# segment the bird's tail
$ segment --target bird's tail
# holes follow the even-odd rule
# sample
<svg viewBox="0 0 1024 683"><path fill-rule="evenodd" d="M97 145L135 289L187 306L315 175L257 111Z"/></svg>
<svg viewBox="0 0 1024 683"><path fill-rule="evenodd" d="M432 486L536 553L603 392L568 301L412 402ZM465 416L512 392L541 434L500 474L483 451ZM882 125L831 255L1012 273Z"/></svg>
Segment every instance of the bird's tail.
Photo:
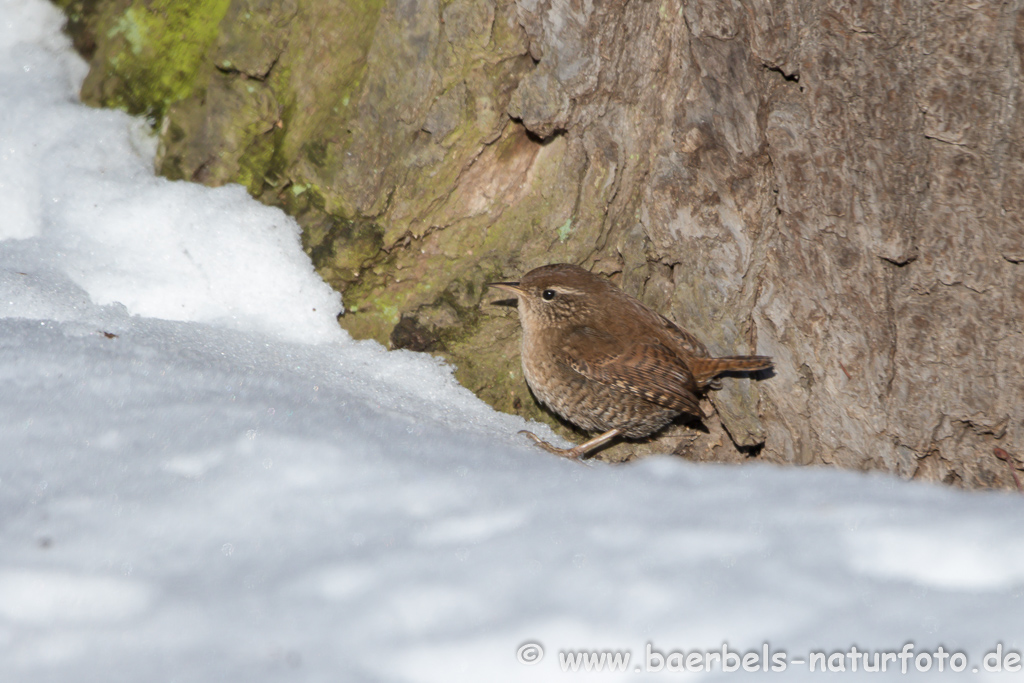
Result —
<svg viewBox="0 0 1024 683"><path fill-rule="evenodd" d="M697 384L702 387L712 385L715 378L719 375L726 372L753 372L771 369L773 365L772 358L765 356L727 356L716 358L696 358L691 360L691 371Z"/></svg>

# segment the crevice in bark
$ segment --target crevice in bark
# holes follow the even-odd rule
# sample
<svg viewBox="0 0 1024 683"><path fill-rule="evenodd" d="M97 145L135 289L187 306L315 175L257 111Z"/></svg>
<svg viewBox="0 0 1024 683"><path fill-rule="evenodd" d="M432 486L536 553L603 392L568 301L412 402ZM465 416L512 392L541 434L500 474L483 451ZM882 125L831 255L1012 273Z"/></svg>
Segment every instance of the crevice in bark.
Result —
<svg viewBox="0 0 1024 683"><path fill-rule="evenodd" d="M766 63L762 63L762 66L765 70L779 74L785 81L793 83L800 83L800 76L799 72L788 73L779 66Z"/></svg>
<svg viewBox="0 0 1024 683"><path fill-rule="evenodd" d="M229 65L214 63L215 69L219 72L226 75L235 75L260 82L264 82L269 78L280 58L281 54L278 53L263 73L255 72L245 71Z"/></svg>

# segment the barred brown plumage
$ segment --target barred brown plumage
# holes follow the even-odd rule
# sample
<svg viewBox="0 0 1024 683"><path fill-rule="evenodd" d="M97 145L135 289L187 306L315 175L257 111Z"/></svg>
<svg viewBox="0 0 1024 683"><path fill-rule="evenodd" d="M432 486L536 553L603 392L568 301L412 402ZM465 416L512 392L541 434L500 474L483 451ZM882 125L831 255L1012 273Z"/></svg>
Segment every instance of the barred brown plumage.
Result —
<svg viewBox="0 0 1024 683"><path fill-rule="evenodd" d="M533 269L518 282L490 284L516 295L522 329L522 361L524 373L534 395L548 408L585 431L602 434L572 449L559 449L526 432L540 447L566 457L578 458L618 436L633 439L648 437L683 413L703 417L698 398L709 388L717 388L716 377L725 372L754 372L772 368L772 360L764 356L711 357L705 346L695 337L604 279L574 265L555 264Z"/></svg>

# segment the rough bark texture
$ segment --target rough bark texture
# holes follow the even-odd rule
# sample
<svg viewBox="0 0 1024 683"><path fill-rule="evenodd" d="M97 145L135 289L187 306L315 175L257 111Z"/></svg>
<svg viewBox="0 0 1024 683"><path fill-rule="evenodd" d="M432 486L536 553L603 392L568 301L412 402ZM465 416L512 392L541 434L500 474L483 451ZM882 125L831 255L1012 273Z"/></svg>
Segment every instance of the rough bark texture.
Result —
<svg viewBox="0 0 1024 683"><path fill-rule="evenodd" d="M762 383L727 379L703 432L677 426L650 447L708 460L828 463L974 487L1009 487L1024 455L1024 114L1020 105L1024 26L1021 2L757 0L544 1L538 0L237 0L181 2L94 0L70 5L77 42L93 59L83 98L153 115L161 135L159 171L215 185L241 181L253 194L298 216L316 267L344 296L348 311L340 322L354 334L452 358L462 382L501 409L539 416L519 371L515 312L490 305L485 282L514 277L544 262L571 261L605 274L700 337L716 354L759 352L776 357L776 376ZM174 43L183 55L168 73L166 46Z"/></svg>

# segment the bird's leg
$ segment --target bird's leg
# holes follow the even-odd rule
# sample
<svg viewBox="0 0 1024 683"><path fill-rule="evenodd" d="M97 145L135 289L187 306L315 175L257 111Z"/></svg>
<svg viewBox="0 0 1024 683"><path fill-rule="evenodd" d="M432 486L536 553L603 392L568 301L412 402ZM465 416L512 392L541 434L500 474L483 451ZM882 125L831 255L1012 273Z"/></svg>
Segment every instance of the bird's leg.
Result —
<svg viewBox="0 0 1024 683"><path fill-rule="evenodd" d="M518 433L524 434L531 438L536 445L547 451L566 458L575 460L580 458L589 452L596 449L617 436L621 433L621 429L615 428L597 436L581 444L569 449L558 448L543 440L531 432L526 430L522 430Z"/></svg>

